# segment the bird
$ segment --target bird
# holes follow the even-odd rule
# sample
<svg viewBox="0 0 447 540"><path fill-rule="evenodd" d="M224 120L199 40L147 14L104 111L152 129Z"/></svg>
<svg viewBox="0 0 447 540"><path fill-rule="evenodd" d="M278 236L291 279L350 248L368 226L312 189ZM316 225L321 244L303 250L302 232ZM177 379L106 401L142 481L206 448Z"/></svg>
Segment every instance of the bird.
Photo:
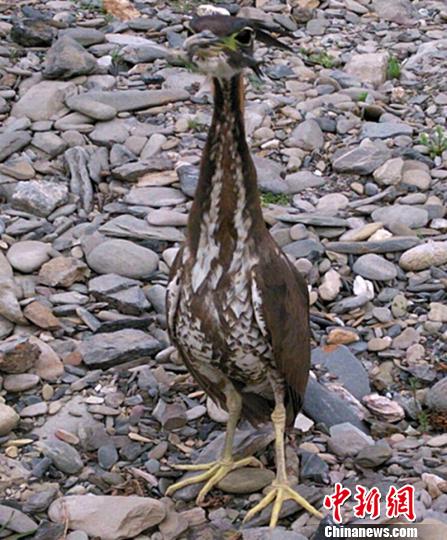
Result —
<svg viewBox="0 0 447 540"><path fill-rule="evenodd" d="M323 516L289 484L286 471L285 448L285 431L301 408L310 368L310 338L308 289L305 280L274 241L265 224L257 184L257 175L246 138L244 123L244 72L249 69L260 75L260 66L254 55L254 41L284 48L289 48L271 34L265 22L219 14L196 17L188 24L192 35L185 39L183 47L189 63L212 80L214 99L213 117L201 160L198 183L188 220L186 238L171 267L166 297L167 326L170 338L185 366L203 391L229 413L221 458L211 463L176 465L178 470L199 471L197 475L179 481L168 488L167 496L188 485L204 482L197 498L197 504L201 504L210 490L231 471L248 466L263 466L254 456L237 460L231 455L235 432L240 418L246 418L254 425L272 420L275 436L276 476L266 496L245 515L245 523L272 503L270 527L277 525L283 502L291 498L319 519Z"/></svg>

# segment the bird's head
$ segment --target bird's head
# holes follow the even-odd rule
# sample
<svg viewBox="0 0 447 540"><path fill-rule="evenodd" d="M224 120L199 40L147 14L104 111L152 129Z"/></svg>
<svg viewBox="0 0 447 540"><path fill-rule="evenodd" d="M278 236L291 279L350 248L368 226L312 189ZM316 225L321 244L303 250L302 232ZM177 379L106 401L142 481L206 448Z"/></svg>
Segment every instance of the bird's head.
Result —
<svg viewBox="0 0 447 540"><path fill-rule="evenodd" d="M193 19L189 24L189 29L193 34L184 41L184 48L189 61L202 73L221 79L229 79L246 68L251 68L260 76L259 62L254 58L254 43L256 39L265 43L288 49L290 48L274 38L268 33L269 29L264 22L224 15L208 15Z"/></svg>

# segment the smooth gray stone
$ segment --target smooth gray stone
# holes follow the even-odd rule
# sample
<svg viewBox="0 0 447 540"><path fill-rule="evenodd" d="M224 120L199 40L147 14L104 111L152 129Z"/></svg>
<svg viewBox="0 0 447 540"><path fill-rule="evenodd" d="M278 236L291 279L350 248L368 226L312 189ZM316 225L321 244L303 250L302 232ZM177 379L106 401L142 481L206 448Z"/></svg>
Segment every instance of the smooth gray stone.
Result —
<svg viewBox="0 0 447 540"><path fill-rule="evenodd" d="M328 251L332 251L340 253L362 254L373 253L384 253L405 251L421 243L421 240L416 237L396 237L391 239L376 241L346 242L330 242L325 246Z"/></svg>

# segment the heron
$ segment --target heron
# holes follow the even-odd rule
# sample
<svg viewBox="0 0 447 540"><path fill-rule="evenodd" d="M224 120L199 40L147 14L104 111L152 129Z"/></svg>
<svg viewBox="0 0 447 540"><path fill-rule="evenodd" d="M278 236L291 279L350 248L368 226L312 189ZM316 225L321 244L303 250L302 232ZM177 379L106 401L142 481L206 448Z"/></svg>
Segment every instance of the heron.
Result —
<svg viewBox="0 0 447 540"><path fill-rule="evenodd" d="M199 179L188 220L186 240L172 264L167 292L167 316L169 335L187 369L203 391L228 412L224 446L220 459L211 463L176 466L180 470L199 471L197 475L179 481L168 488L167 496L192 483L204 483L197 498L197 504L202 503L208 492L231 471L246 466L263 466L254 456L236 460L232 453L234 436L239 420L244 417L254 424L271 420L275 436L276 476L266 496L245 515L245 523L272 503L270 526L276 527L283 502L291 498L313 515L321 518L322 514L289 484L286 471L285 446L285 431L301 408L310 368L310 338L308 290L305 280L276 244L265 225L257 185L257 174L249 150L244 127L244 73L248 68L260 74L259 64L254 55L254 44L257 39L269 45L285 46L270 33L263 22L223 15L207 15L192 20L189 26L193 34L184 41L184 49L190 63L212 79L214 98L213 115L201 161Z"/></svg>

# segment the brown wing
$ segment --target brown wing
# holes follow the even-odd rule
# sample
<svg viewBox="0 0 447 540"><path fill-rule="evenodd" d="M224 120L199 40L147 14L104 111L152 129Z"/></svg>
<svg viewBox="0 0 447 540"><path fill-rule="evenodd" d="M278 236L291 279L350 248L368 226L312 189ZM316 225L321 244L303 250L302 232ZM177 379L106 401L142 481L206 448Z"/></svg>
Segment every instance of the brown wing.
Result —
<svg viewBox="0 0 447 540"><path fill-rule="evenodd" d="M303 402L310 366L310 346L309 303L307 286L304 279L282 253L281 254L271 238L267 236L261 247L262 261L257 269L256 273L262 300L262 312L266 327L271 340L275 365L284 378L288 392L288 402L293 408L294 417L299 411Z"/></svg>

